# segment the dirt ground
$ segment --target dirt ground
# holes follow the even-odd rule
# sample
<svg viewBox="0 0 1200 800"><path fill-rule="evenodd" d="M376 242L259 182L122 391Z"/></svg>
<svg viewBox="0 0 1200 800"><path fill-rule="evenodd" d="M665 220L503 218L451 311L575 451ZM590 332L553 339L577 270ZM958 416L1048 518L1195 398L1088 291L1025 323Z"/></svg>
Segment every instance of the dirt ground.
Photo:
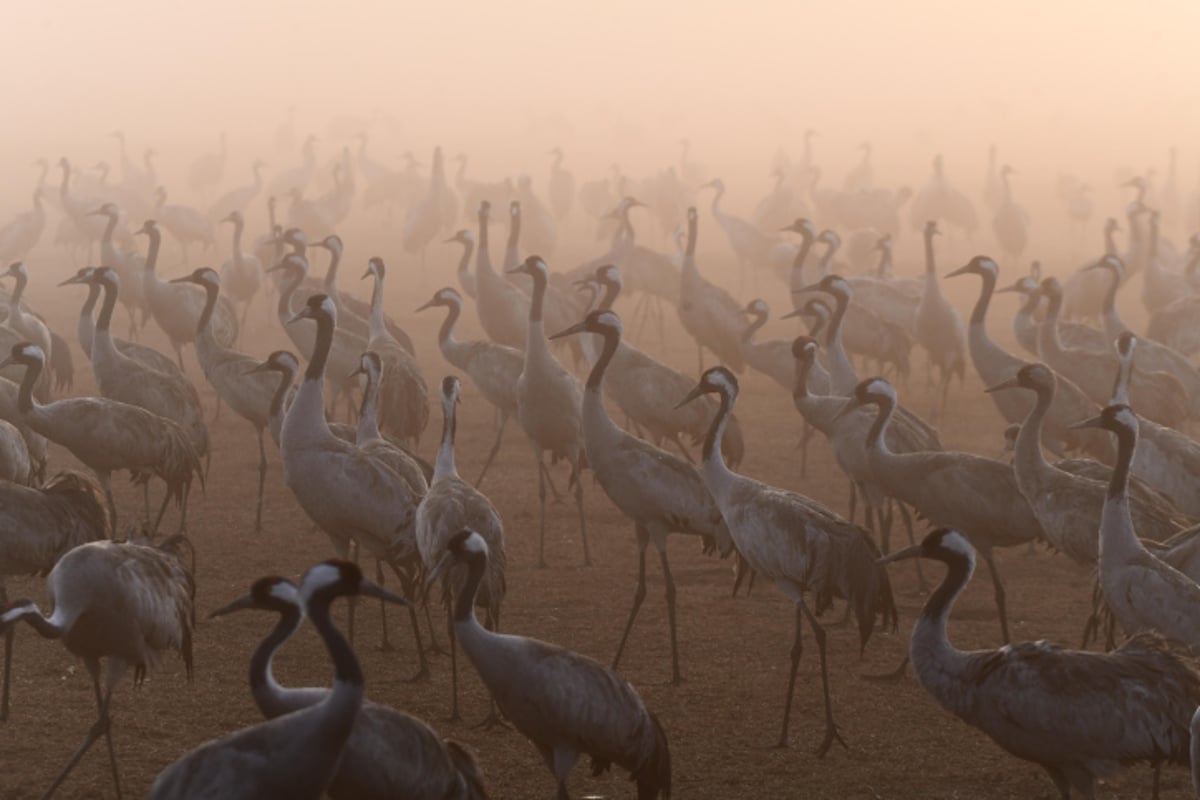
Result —
<svg viewBox="0 0 1200 800"><path fill-rule="evenodd" d="M661 719L670 740L676 798L1052 798L1054 787L1039 769L1008 756L983 735L941 710L910 675L897 685L867 682L860 675L890 671L906 652L908 631L923 602L910 564L892 567L901 620L898 632L875 635L860 660L854 631L831 626L829 654L836 719L850 748L834 747L823 760L812 754L823 732L819 672L814 642L807 633L787 749L764 749L778 738L792 634L792 609L777 589L760 581L750 596L730 597L733 562L704 557L696 539L676 536L669 545L678 594L684 684L672 687L661 577L651 559L648 595L624 658L623 672ZM186 683L182 661L170 653L137 691L127 679L115 694L113 733L126 797L142 796L159 770L203 741L260 721L245 680L249 656L273 619L245 613L209 622L207 613L243 594L254 579L267 574L296 575L333 552L325 536L314 531L283 483L277 451L272 447L262 534L253 533L256 450L250 426L226 409L212 429L214 455L206 492L193 500L190 530L199 558L194 683ZM484 488L505 519L509 570L503 627L510 632L543 638L609 663L633 595L636 558L632 528L588 475L584 500L595 566L583 569L572 503L549 507L548 569L536 569L537 499L532 456L514 422ZM390 621L394 652L381 652L378 612L370 605L361 615L356 642L371 699L410 712L475 750L493 798L552 797L553 781L532 745L513 730L472 728L487 713L486 694L466 661L461 662L465 723L448 723L449 659L435 655L428 682L407 683L417 666L407 621L397 614ZM57 642L44 641L22 626L16 644L11 720L0 727L0 798L33 798L43 792L94 722L95 709L86 670ZM745 473L810 495L846 513L846 484L823 442L816 444L807 477L801 477L796 443L801 424L788 396L762 376L747 375L738 408L746 438ZM997 555L1007 587L1014 639L1047 639L1077 645L1090 598L1090 576L1063 557L1018 548ZM969 369L966 386L952 390L952 411L940 426L945 446L997 456L1001 448L1001 421ZM452 256L440 253L446 270L417 289L390 288L389 307L414 336L430 387L448 370L433 345L439 315L409 312L452 276ZM984 571L973 580L954 612L950 632L958 647L995 647L1000 639L989 581ZM493 414L466 380L456 454L462 474L475 477L493 434ZM316 637L306 628L277 658L276 675L288 685L321 685L331 678L327 659ZM105 751L97 745L58 792L64 798L114 797ZM592 779L582 764L573 773L570 790L575 797L632 798L635 790L622 773ZM1101 798L1150 796L1151 771L1141 765L1100 788ZM694 354L668 310L669 342L642 344L679 367L694 368ZM259 355L286 341L262 306L250 340ZM914 411L929 412L924 367L918 366L903 397ZM1164 770L1163 798L1190 797L1186 771ZM45 599L42 579L20 577L9 581L10 596ZM1004 342L1014 301L998 299L991 329ZM141 507L140 492L122 483L117 502L125 515ZM431 458L441 427L436 405L420 452ZM77 350L77 394L91 391L90 376ZM965 316L977 285L966 279L956 299ZM75 297L51 321L72 331ZM477 335L473 309L466 309L461 338ZM53 449L53 470L74 465L68 453ZM203 380L189 352L188 374ZM438 637L445 643L443 618L437 610ZM769 336L784 336L789 329L772 325ZM941 577L936 565L925 566L932 581ZM210 411L214 394L200 384ZM832 625L841 616L839 607L825 618Z"/></svg>

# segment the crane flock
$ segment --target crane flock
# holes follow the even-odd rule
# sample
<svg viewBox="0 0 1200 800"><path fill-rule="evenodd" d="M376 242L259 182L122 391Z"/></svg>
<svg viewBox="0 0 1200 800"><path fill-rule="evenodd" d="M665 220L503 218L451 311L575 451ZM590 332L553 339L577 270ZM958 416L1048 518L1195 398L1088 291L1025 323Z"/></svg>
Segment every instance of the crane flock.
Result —
<svg viewBox="0 0 1200 800"><path fill-rule="evenodd" d="M1058 176L1062 221L1032 214L1019 202L1034 181L989 152L979 212L960 165L936 154L923 187L885 186L870 141L844 179L823 185L809 130L802 160L772 159L767 194L743 216L734 209L744 175L711 176L684 139L680 160L641 180L619 167L584 181L577 152L555 145L539 162L545 181L519 171L498 179L467 176L468 157L433 147L427 176L411 151L400 168L367 153L372 129L333 142L297 137L294 109L278 135L289 151L242 160L234 133L220 132L186 170L193 206L172 193L152 147L134 152L117 130L119 168L92 179L64 156L56 192L45 159L20 211L0 226L10 288L0 293L0 628L5 643L0 740L44 725L22 699L46 675L22 675L21 622L84 662L97 719L44 794L53 796L102 737L116 797L140 744L113 737L113 695L128 668L149 694L175 690L148 678L176 650L191 681L196 651L256 615L199 623L196 612L236 582L250 592L210 612L268 611L275 624L251 653L226 642L226 660L244 664L258 723L229 714L221 734L159 765L149 797L510 797L493 741L528 738L552 775L557 799L588 790L630 796L599 777L612 766L629 774L639 799L716 795L693 778L698 733L679 722L697 676L727 663L739 698L762 693L724 630L743 636L774 624L773 656L782 664L783 610L777 597L736 598L744 574L772 582L788 605L791 639L776 748L792 744L794 705L820 680L819 771L838 771L889 746L890 701L863 715L843 712L870 690L944 709L1049 775L1060 798L1092 797L1126 765L1152 766L1187 765L1200 777L1200 370L1197 366L1200 234L1176 248L1170 238L1185 233L1171 151L1161 207L1149 170L1113 186L1126 204L1103 224L1104 248L1075 269L1051 273L1046 225L1087 227L1103 202L1079 177ZM1041 598L1058 618L1079 607L1086 638L1106 624L1093 651L1035 641L1038 597L1005 590L1047 561L1073 577ZM990 647L961 651L947 628L979 558L989 567L997 624ZM645 632L632 635L648 591L646 552L659 554L666 618L658 636L671 673L666 687L641 680ZM333 683L305 688L280 685L273 669L307 618L321 640ZM634 528L628 614L589 593L622 525ZM854 677L831 608L854 625L859 656L883 657L910 624L905 665L879 682ZM450 718L422 720L411 710L440 674L432 603L443 603L450 658ZM457 727L469 700L459 652L488 694L487 732L465 744ZM886 565L909 559L939 562L946 570L914 617L906 579ZM405 608L418 672L402 681L387 621L388 605ZM382 656L356 638L356 601L379 599ZM595 630L566 646L529 636L560 616ZM210 556L277 573L303 560L302 576L215 575ZM702 737L736 762L735 731L712 718ZM507 244L496 269L488 233L497 209L507 209ZM88 290L78 316L57 314L58 285ZM212 539L211 509L228 509L239 536ZM952 759L929 753L929 767L944 782L965 781ZM504 447L514 417L536 468ZM994 320L1007 293L1018 294L1011 331ZM45 603L8 597L43 576ZM125 470L142 494L140 510L112 478ZM339 268L358 265L369 284L338 286ZM817 644L817 668L801 671L805 629ZM910 546L890 552L895 513L901 514ZM737 555L735 599L716 560ZM330 611L338 597L350 601L345 636ZM700 561L675 551L675 533L697 543ZM575 506L559 510L558 462ZM740 785L757 797L754 767L740 766ZM431 408L441 408L441 437L427 436ZM128 316L127 339L112 328L118 304ZM558 579L572 585L556 598L536 593ZM172 503L178 506L178 534L162 533ZM693 621L716 611L734 621L725 627ZM149 504L153 478L165 485L156 513ZM928 422L900 401L929 403ZM926 353L913 381L912 345ZM1003 430L1012 460L996 454ZM591 775L571 775L585 755ZM998 552L1020 546L1031 561Z"/></svg>

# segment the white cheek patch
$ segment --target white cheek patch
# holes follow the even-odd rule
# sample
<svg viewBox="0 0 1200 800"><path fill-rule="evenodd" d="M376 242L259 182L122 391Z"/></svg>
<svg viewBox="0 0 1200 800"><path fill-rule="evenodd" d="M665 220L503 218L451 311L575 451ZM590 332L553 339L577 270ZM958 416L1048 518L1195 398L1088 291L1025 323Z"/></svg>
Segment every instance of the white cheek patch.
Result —
<svg viewBox="0 0 1200 800"><path fill-rule="evenodd" d="M309 597L316 591L322 588L334 585L341 580L341 571L336 567L327 563L322 563L312 568L304 575L300 591L301 595Z"/></svg>
<svg viewBox="0 0 1200 800"><path fill-rule="evenodd" d="M331 316L336 316L336 310L330 298L326 297L322 301L320 305L323 312Z"/></svg>
<svg viewBox="0 0 1200 800"><path fill-rule="evenodd" d="M298 591L294 585L286 581L282 581L274 584L271 588L270 593L272 597L291 603L298 602L299 596Z"/></svg>
<svg viewBox="0 0 1200 800"><path fill-rule="evenodd" d="M488 549L485 541L478 533L472 532L463 543L463 549L467 552L476 555L487 555Z"/></svg>
<svg viewBox="0 0 1200 800"><path fill-rule="evenodd" d="M965 557L969 557L973 553L973 549L970 543L961 533L956 530L950 530L942 539L942 544L946 549L959 554Z"/></svg>

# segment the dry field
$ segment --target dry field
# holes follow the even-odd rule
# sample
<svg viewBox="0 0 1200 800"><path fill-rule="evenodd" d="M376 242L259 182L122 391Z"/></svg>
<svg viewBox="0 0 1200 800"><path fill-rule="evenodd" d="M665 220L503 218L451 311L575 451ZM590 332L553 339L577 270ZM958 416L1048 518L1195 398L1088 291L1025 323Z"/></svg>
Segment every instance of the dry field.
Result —
<svg viewBox="0 0 1200 800"><path fill-rule="evenodd" d="M750 596L731 598L732 562L704 557L695 539L677 537L671 541L685 682L671 686L663 584L651 559L649 592L624 660L623 672L658 714L670 738L677 798L1052 798L1053 786L1039 769L1008 757L982 735L938 708L911 676L893 685L863 681L860 675L890 671L906 651L908 631L923 602L910 564L892 567L901 629L872 637L861 660L852 629L832 627L829 642L835 713L849 749L834 748L823 760L812 755L823 731L818 663L811 635L800 667L789 749L763 749L778 737L792 634L792 610L780 592L760 581ZM267 573L294 576L332 553L325 536L314 531L283 483L277 453L272 447L262 534L253 533L256 450L249 425L226 410L212 429L215 450L206 493L194 497L190 530L198 555L198 628L195 638L196 680L187 684L181 660L170 654L139 691L127 679L114 696L114 736L126 797L142 796L161 768L205 740L260 721L245 680L250 653L273 620L249 612L209 622L208 612L244 593L254 579ZM605 661L611 660L634 589L635 551L632 529L588 475L585 499L595 566L583 569L573 503L550 506L547 570L536 569L537 496L532 456L514 423L484 488L505 519L509 568L504 628L548 640ZM513 730L472 728L487 712L486 695L468 664L463 671L465 723L448 724L449 659L435 655L430 681L407 683L417 664L405 618L391 616L393 652L381 652L378 615L373 604L362 611L356 640L371 699L412 713L475 750L494 799L552 797L554 783L534 748ZM86 671L61 647L22 627L17 637L12 716L0 729L0 797L33 798L43 791L93 723L95 710ZM823 442L817 443L807 477L801 478L796 448L800 424L789 398L761 376L748 375L738 407L746 438L745 473L816 497L845 514L846 484ZM1077 643L1088 606L1091 577L1063 557L1019 548L997 557L1007 585L1014 638ZM946 446L996 456L1000 450L1000 420L970 371L965 387L952 389L952 412L940 427ZM434 347L435 316L409 312L452 275L450 255L437 255L446 270L419 289L390 286L389 306L414 337L431 387L447 369ZM999 637L986 570L975 578L952 615L951 634L958 647L994 647ZM457 449L461 473L474 478L490 442L494 416L466 381ZM316 637L307 628L279 655L276 672L286 685L317 685L330 681L328 661ZM103 746L97 745L58 793L63 798L114 796ZM570 782L573 795L630 799L635 791L622 774L592 778L581 764ZM1151 770L1138 766L1100 789L1103 798L1149 796ZM694 366L694 355L671 315L669 342L643 345L679 366ZM264 305L249 338L258 355L286 342ZM917 367L904 396L915 411L929 412L923 358L914 352ZM1163 798L1190 797L1185 770L1165 770ZM10 596L45 597L40 578L11 579ZM997 301L992 333L1006 342L1012 298ZM126 483L118 492L122 514L140 508L140 493ZM952 290L964 317L977 285L968 278ZM420 451L431 458L441 424L436 407ZM74 296L51 316L60 331L73 325ZM90 377L77 352L77 393L91 391ZM461 337L477 335L473 311L466 310ZM68 453L53 450L53 469L72 466ZM34 298L53 298L49 274ZM439 640L445 642L442 612L435 610ZM189 375L200 381L200 372L189 354ZM938 566L925 565L931 580L941 578ZM200 385L210 411L213 391ZM842 611L837 608L825 618L832 626ZM945 258L942 272L962 263Z"/></svg>

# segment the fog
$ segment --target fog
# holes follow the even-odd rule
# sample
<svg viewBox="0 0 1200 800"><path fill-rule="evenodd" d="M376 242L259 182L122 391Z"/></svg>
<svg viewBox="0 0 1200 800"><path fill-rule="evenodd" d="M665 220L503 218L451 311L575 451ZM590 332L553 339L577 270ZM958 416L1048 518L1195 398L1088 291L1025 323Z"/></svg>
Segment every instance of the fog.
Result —
<svg viewBox="0 0 1200 800"><path fill-rule="evenodd" d="M614 163L628 175L645 175L678 162L681 137L692 141L692 155L729 186L726 209L745 214L770 186L770 159L780 151L799 158L803 130L816 129L815 159L833 185L858 158L860 141L872 141L877 185L921 187L934 153L945 153L947 178L977 199L991 142L1018 171L1013 191L1033 215L1031 250L1054 247L1062 216L1050 194L1060 171L1078 175L1095 186L1094 245L1104 216L1118 213L1127 199L1115 178L1155 168L1161 185L1169 146L1179 147L1179 192L1192 192L1200 176L1195 36L1200 27L1200 5L1186 0L1143 3L1043 2L967 3L926 0L914 3L711 2L499 3L431 3L208 0L204 4L134 0L108 4L66 0L9 5L0 89L5 100L3 189L0 206L8 217L27 207L35 158L67 156L81 166L107 160L120 178L113 128L124 129L134 158L150 145L159 153L159 178L176 202L205 203L189 195L184 177L193 158L216 147L217 132L228 131L231 152L223 184L246 184L250 159L267 159L267 177L299 162L298 144L308 132L319 136L318 160L328 164L357 129L370 129L372 157L399 170L409 149L427 165L433 144L471 155L470 176L479 180L531 173L543 194L550 146L561 145L579 182L602 175ZM275 152L272 146L289 107L295 107L295 151ZM982 212L980 247L987 244L987 215Z"/></svg>

